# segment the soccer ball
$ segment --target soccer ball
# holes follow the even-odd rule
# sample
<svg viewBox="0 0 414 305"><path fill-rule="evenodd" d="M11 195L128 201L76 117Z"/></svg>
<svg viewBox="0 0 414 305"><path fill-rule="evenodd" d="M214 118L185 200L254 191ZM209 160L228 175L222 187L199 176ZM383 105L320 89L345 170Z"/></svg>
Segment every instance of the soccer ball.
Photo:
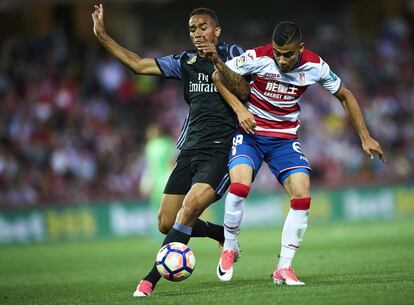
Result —
<svg viewBox="0 0 414 305"><path fill-rule="evenodd" d="M168 280L173 281L181 281L189 277L193 271L195 266L195 257L193 253L189 247L182 243L176 242L171 242L171 243L164 245L159 251L156 257L156 265L157 269L161 276Z"/></svg>

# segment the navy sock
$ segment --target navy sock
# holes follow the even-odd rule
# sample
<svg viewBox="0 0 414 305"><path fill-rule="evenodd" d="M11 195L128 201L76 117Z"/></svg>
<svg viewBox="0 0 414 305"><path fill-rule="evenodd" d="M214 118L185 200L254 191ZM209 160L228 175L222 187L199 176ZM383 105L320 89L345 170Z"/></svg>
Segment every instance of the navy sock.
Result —
<svg viewBox="0 0 414 305"><path fill-rule="evenodd" d="M199 219L198 218L196 222L192 228L192 232L191 237L208 237L213 239L221 243L224 243L224 226L222 225L213 224L213 223Z"/></svg>

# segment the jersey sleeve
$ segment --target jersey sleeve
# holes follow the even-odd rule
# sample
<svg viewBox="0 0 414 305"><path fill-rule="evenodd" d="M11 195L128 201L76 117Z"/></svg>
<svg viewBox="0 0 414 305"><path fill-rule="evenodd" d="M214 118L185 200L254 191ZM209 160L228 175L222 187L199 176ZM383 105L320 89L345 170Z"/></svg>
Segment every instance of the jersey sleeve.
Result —
<svg viewBox="0 0 414 305"><path fill-rule="evenodd" d="M240 46L236 45L230 45L228 51L226 61L230 60L235 57L239 56L244 52L243 50Z"/></svg>
<svg viewBox="0 0 414 305"><path fill-rule="evenodd" d="M231 70L241 75L250 75L255 73L256 71L256 66L255 62L256 58L256 54L255 50L247 50L246 52L227 61L226 64Z"/></svg>
<svg viewBox="0 0 414 305"><path fill-rule="evenodd" d="M338 92L340 88L341 84L341 79L332 71L327 63L322 60L321 61L321 77L318 83L322 86L329 92L332 94L334 94Z"/></svg>
<svg viewBox="0 0 414 305"><path fill-rule="evenodd" d="M182 79L181 62L181 58L183 53L176 55L169 55L162 57L155 58L155 60L163 76L163 77L167 78L176 79Z"/></svg>

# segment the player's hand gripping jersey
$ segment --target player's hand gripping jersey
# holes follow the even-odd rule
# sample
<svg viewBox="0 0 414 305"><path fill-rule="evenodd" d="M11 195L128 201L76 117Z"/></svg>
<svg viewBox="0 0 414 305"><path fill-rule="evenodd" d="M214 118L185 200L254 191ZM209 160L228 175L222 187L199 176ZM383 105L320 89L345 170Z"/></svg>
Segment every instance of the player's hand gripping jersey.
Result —
<svg viewBox="0 0 414 305"><path fill-rule="evenodd" d="M299 114L300 110L299 102L303 93L310 84L318 83L331 93L334 94L340 89L341 81L325 62L317 54L305 49L302 53L297 65L290 71L286 73L281 72L275 60L273 52L272 45L268 45L249 50L240 56L234 58L226 63L228 67L237 73L243 75L251 75L252 77L250 84L251 92L248 101L248 108L253 114L256 121L256 135L262 135L290 139L297 139L297 131L300 126Z"/></svg>
<svg viewBox="0 0 414 305"><path fill-rule="evenodd" d="M189 149L198 149L210 147L230 147L232 138L237 125L237 121L234 112L223 99L217 89L211 77L214 70L214 66L210 60L201 56L194 50L192 51L185 51L177 55L171 55L155 59L164 77L183 80L184 84L184 96L187 103L190 107L190 112L185 121L179 138L177 143L177 147L184 150ZM220 43L217 46L217 53L223 61L229 60L236 56L239 56L243 51L239 46Z"/></svg>

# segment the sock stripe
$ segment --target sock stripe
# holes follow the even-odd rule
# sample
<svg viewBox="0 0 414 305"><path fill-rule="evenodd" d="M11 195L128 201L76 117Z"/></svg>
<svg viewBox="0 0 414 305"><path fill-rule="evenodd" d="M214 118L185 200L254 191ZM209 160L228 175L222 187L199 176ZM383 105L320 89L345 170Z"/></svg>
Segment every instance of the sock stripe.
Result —
<svg viewBox="0 0 414 305"><path fill-rule="evenodd" d="M235 182L233 183L231 183L230 187L229 192L235 195L246 199L249 193L250 187L244 184Z"/></svg>
<svg viewBox="0 0 414 305"><path fill-rule="evenodd" d="M228 229L230 231L237 230L240 226L239 225L235 226L231 227L233 226L229 226L226 224L224 224L225 229Z"/></svg>
<svg viewBox="0 0 414 305"><path fill-rule="evenodd" d="M179 223L175 223L173 227L176 230L187 235L191 235L192 231L192 227Z"/></svg>
<svg viewBox="0 0 414 305"><path fill-rule="evenodd" d="M295 210L308 210L310 209L311 199L310 197L306 198L292 198L291 201L291 208Z"/></svg>

